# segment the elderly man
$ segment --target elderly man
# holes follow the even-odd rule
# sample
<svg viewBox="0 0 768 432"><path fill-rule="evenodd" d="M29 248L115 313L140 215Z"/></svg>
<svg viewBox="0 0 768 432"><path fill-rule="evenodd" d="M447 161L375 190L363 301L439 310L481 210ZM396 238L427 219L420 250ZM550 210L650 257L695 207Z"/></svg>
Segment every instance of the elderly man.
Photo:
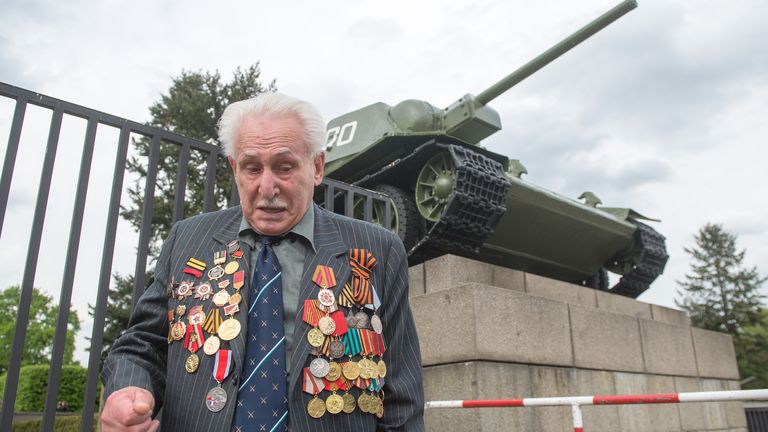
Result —
<svg viewBox="0 0 768 432"><path fill-rule="evenodd" d="M101 417L102 430L153 431L160 426L167 431L423 431L423 397L419 345L408 302L406 253L398 237L377 226L332 214L312 204L314 187L320 184L323 176L325 131L323 119L310 104L278 93L269 93L228 106L221 119L218 131L238 186L241 206L190 218L174 225L159 255L154 281L138 302L127 331L116 341L103 369L107 397Z"/></svg>

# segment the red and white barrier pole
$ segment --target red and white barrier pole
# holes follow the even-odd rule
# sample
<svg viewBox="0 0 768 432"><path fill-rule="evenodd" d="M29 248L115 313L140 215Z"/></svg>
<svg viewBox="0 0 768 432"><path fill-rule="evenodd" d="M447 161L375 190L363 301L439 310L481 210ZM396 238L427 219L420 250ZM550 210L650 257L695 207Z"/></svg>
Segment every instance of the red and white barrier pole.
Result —
<svg viewBox="0 0 768 432"><path fill-rule="evenodd" d="M614 405L637 404L654 404L704 402L729 401L768 400L768 389L754 390L719 391L654 394L626 395L559 397L510 399L429 401L425 405L425 409L452 408L479 408L512 407L557 406L565 406L570 405L572 409L574 432L584 432L582 416L580 405Z"/></svg>

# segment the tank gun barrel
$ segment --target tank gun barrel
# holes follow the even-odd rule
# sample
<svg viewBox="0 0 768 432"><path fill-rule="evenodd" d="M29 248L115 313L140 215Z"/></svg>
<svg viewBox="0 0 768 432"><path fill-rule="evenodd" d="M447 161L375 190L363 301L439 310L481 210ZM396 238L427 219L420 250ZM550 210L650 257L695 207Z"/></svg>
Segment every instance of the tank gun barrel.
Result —
<svg viewBox="0 0 768 432"><path fill-rule="evenodd" d="M626 0L616 6L577 31L570 36L508 75L476 96L475 100L483 105L488 103L549 63L567 52L574 47L590 37L630 11L637 7L637 0Z"/></svg>

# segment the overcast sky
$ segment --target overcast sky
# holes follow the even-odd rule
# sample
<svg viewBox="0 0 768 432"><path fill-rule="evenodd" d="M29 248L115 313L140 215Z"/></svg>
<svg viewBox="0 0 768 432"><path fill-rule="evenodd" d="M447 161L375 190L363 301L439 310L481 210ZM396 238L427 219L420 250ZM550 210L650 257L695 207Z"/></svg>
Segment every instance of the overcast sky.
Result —
<svg viewBox="0 0 768 432"><path fill-rule="evenodd" d="M442 108L466 93L477 93L615 5L615 0L466 1L232 2L189 1L183 2L133 1L68 2L4 0L0 18L0 81L141 122L149 120L148 108L182 70L219 70L227 80L236 67L261 62L265 82L276 78L278 90L315 102L327 120L379 100L391 105L408 98L422 99ZM694 233L706 222L720 223L739 236L738 247L747 249L747 264L768 273L768 196L763 189L768 182L766 171L768 120L768 3L763 0L718 1L646 0L634 11L491 103L502 117L504 129L483 142L491 150L522 161L530 173L524 179L571 198L590 189L608 206L628 207L663 221L652 225L666 236L670 258L666 272L640 300L673 307L677 286L690 264L683 248L692 246ZM0 287L20 283L50 113L29 108L0 247ZM64 124L35 285L53 293L59 291L79 158L84 122L68 119ZM117 132L99 130L73 301L81 319L88 317L85 304L93 300L104 229L103 209L106 204ZM115 270L131 274L136 237L125 223L119 229ZM13 103L0 97L0 158L4 153ZM83 331L90 336L91 324L85 321Z"/></svg>

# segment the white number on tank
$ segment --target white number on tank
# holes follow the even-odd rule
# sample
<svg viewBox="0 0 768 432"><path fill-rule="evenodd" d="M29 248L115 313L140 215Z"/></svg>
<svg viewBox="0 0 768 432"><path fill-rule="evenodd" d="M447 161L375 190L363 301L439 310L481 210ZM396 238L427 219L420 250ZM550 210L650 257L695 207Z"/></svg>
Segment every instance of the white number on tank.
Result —
<svg viewBox="0 0 768 432"><path fill-rule="evenodd" d="M327 131L327 150L331 150L332 146L341 146L350 143L354 138L357 125L357 121L352 121L340 126L333 127Z"/></svg>

